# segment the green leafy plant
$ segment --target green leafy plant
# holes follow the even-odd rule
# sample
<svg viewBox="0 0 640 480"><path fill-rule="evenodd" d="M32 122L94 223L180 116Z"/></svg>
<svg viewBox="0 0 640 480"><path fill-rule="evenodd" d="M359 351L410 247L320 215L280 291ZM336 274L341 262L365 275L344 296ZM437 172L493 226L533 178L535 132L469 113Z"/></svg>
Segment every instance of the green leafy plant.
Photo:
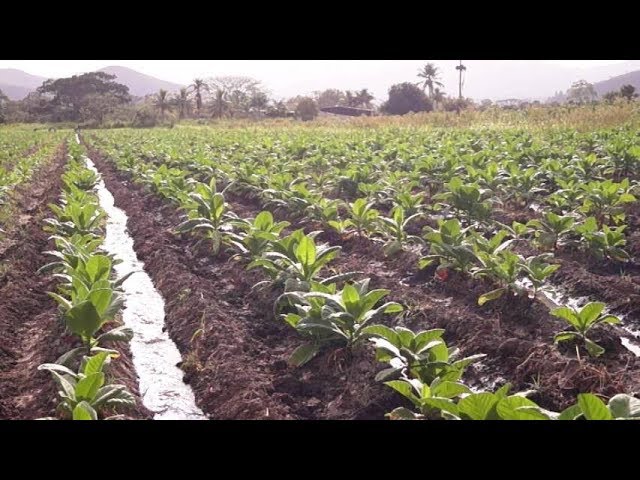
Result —
<svg viewBox="0 0 640 480"><path fill-rule="evenodd" d="M563 331L555 335L555 343L570 341L579 341L583 343L590 355L597 357L603 354L605 350L599 345L586 336L592 328L599 324L616 324L620 323L620 319L614 315L606 314L602 314L606 304L599 302L591 302L579 309L572 308L566 306L557 308L552 310L551 314L566 321L575 330Z"/></svg>
<svg viewBox="0 0 640 480"><path fill-rule="evenodd" d="M389 294L388 290L381 289L369 290L369 278L345 285L341 291L335 293L335 286L328 289L313 290L309 292L290 292L284 295L296 306L297 313L289 313L283 316L285 321L303 335L310 338L309 342L298 348L291 356L291 363L297 366L304 364L316 355L320 348L329 343L339 343L351 349L368 335L365 327L384 314L401 312L404 308L396 302L387 302L377 307L378 302Z"/></svg>
<svg viewBox="0 0 640 480"><path fill-rule="evenodd" d="M535 232L535 237L537 241L543 248L548 249L557 250L559 240L573 231L573 227L575 222L575 218L569 215L563 216L558 215L552 212L547 212L541 220L536 219L528 221L527 226L533 228Z"/></svg>
<svg viewBox="0 0 640 480"><path fill-rule="evenodd" d="M233 223L243 231L238 234L233 233L229 234L229 243L239 250L242 255L246 255L252 258L257 258L270 247L271 242L278 240L283 229L291 224L285 221L279 222L274 222L273 215L268 211L262 211L252 220L239 219Z"/></svg>
<svg viewBox="0 0 640 480"><path fill-rule="evenodd" d="M286 291L308 291L311 287L311 282L315 281L327 285L340 279L350 278L350 273L319 280L318 275L324 266L339 255L342 247L336 246L329 246L325 244L317 245L314 240L315 234L305 235L302 230L297 230L290 235L277 241L272 241L267 251L259 258L253 261L248 265L247 269L261 268L271 277L271 281L284 285ZM254 288L270 281L258 283Z"/></svg>
<svg viewBox="0 0 640 480"><path fill-rule="evenodd" d="M581 235L581 241L589 253L599 260L607 259L611 259L622 262L627 262L631 258L628 252L623 248L626 244L624 233L626 226L613 227L611 228L605 225L599 230L595 217L588 217L583 223L575 228L576 232Z"/></svg>
<svg viewBox="0 0 640 480"><path fill-rule="evenodd" d="M179 233L203 233L205 238L211 240L214 255L220 251L222 243L228 239L228 235L232 230L233 226L231 220L238 218L232 213L227 211L228 206L222 193L217 192L216 187L216 181L213 177L209 184L197 183L194 188L194 192L190 193L189 197L191 201L186 207L188 219L177 226L175 230Z"/></svg>
<svg viewBox="0 0 640 480"><path fill-rule="evenodd" d="M443 337L444 329L425 330L416 333L403 327L390 328L383 325L374 325L365 328L363 333L371 336L371 341L376 347L376 360L390 364L388 368L381 371L376 377L376 381L384 381L400 377L417 378L426 384L430 384L437 378L443 381L459 381L467 366L487 355L480 354L458 359L460 353L460 349L447 347Z"/></svg>
<svg viewBox="0 0 640 480"><path fill-rule="evenodd" d="M358 236L366 235L375 230L377 219L379 215L379 211L373 208L373 202L367 202L366 199L360 198L349 205L348 214L353 225L356 229Z"/></svg>
<svg viewBox="0 0 640 480"><path fill-rule="evenodd" d="M435 195L433 199L444 202L444 206L447 206L468 221L476 220L479 221L484 221L489 219L492 211L490 196L491 192L486 189L482 189L476 184L465 184L462 179L458 177L454 177L450 182L446 184L448 191Z"/></svg>
<svg viewBox="0 0 640 480"><path fill-rule="evenodd" d="M135 405L135 399L124 385L106 383L106 377L103 371L104 366L109 363L112 354L101 352L91 357L85 357L80 369L77 373L65 366L57 363L39 365L38 370L50 371L60 389L58 393L61 398L59 407L65 415L75 420L98 420L98 412L110 408Z"/></svg>
<svg viewBox="0 0 640 480"><path fill-rule="evenodd" d="M438 230L427 226L428 233L426 233L425 238L430 245L429 254L421 258L419 262L419 268L425 268L437 260L442 268L451 267L467 274L477 261L477 257L474 251L474 244L470 235L467 234L471 227L462 228L459 220L455 219L438 221Z"/></svg>
<svg viewBox="0 0 640 480"><path fill-rule="evenodd" d="M558 420L612 420L616 419L625 420L635 420L640 419L640 400L632 396L625 394L618 394L610 398L608 405L595 395L588 393L578 394L577 403L569 407L559 414Z"/></svg>
<svg viewBox="0 0 640 480"><path fill-rule="evenodd" d="M521 257L507 250L503 250L494 255L480 254L478 258L480 259L481 266L473 270L473 277L487 277L501 286L500 287L482 295L478 299L478 305L483 305L487 302L497 299L509 292L520 294L524 294L524 288L517 283L522 267Z"/></svg>
<svg viewBox="0 0 640 480"><path fill-rule="evenodd" d="M405 213L404 208L400 206L395 206L391 212L391 218L382 216L378 217L379 226L383 234L387 239L384 249L385 253L390 256L402 250L408 244L413 243L424 244L423 240L419 237L407 233L406 228L412 221L421 216L419 212L405 218Z"/></svg>
<svg viewBox="0 0 640 480"><path fill-rule="evenodd" d="M521 268L524 273L531 283L533 288L532 298L535 298L539 292L545 289L545 283L552 274L560 268L560 264L550 264L546 262L554 257L552 254L543 254L541 255L528 257L522 260L521 261Z"/></svg>

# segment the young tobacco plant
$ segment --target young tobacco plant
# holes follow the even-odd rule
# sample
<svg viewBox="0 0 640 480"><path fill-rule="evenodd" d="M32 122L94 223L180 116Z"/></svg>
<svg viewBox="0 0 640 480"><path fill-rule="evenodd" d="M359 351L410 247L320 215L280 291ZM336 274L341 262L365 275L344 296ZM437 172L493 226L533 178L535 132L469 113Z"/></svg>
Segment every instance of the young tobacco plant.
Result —
<svg viewBox="0 0 640 480"><path fill-rule="evenodd" d="M375 231L377 220L379 214L378 210L373 208L373 202L368 202L363 197L349 204L348 214L352 223L355 228L357 233L360 237L368 235L371 232Z"/></svg>
<svg viewBox="0 0 640 480"><path fill-rule="evenodd" d="M545 283L550 276L561 267L559 264L551 264L546 261L553 259L553 254L540 254L542 255L528 257L521 260L521 268L525 275L529 280L533 288L532 294L532 298L536 298L537 293L546 289Z"/></svg>
<svg viewBox="0 0 640 480"><path fill-rule="evenodd" d="M369 290L369 278L345 285L341 291L335 292L335 283L330 287L321 286L309 292L291 292L283 294L296 308L297 312L283 315L284 320L301 334L309 338L309 342L299 347L292 355L290 360L293 365L300 366L315 356L323 346L333 343L351 348L367 337L369 333L365 327L384 314L401 312L404 308L396 302L387 302L377 307L378 302L389 294L388 290L381 289Z"/></svg>
<svg viewBox="0 0 640 480"><path fill-rule="evenodd" d="M522 268L520 256L508 250L503 250L494 255L488 255L481 252L478 257L482 266L474 269L473 274L474 277L487 277L501 286L500 287L482 295L478 299L478 305L482 306L487 302L497 299L510 292L517 294L524 294L524 289L517 282L519 276Z"/></svg>
<svg viewBox="0 0 640 480"><path fill-rule="evenodd" d="M451 267L464 273L468 273L478 260L474 250L474 244L470 235L467 234L471 227L462 228L458 219L438 220L438 229L434 229L430 227L426 227L428 232L425 236L426 241L430 244L429 254L419 260L419 268L425 268L435 261L439 262L441 268Z"/></svg>
<svg viewBox="0 0 640 480"><path fill-rule="evenodd" d="M197 183L193 192L189 194L190 202L186 206L188 219L176 227L176 233L203 233L205 238L211 241L213 254L217 255L220 250L222 243L228 240L228 236L233 227L231 221L238 219L233 213L228 211L228 205L225 201L224 194L216 191L216 181L213 177L209 184Z"/></svg>
<svg viewBox="0 0 640 480"><path fill-rule="evenodd" d="M401 377L416 378L426 384L430 384L436 379L443 381L459 381L466 368L472 363L486 356L481 354L458 359L460 353L460 349L448 347L442 337L445 329L436 329L414 332L403 327L390 328L383 325L374 325L365 328L364 333L372 337L370 341L376 346L376 360L390 364L388 368L382 370L376 377L376 381L387 381Z"/></svg>
<svg viewBox="0 0 640 480"><path fill-rule="evenodd" d="M528 221L527 226L533 229L537 243L543 248L555 251L558 246L558 242L564 237L572 233L575 222L575 218L569 215L563 216L558 215L552 212L547 212L541 220L536 219Z"/></svg>
<svg viewBox="0 0 640 480"><path fill-rule="evenodd" d="M621 320L617 317L609 314L602 314L606 304L599 302L590 302L580 309L577 309L565 306L552 310L551 314L566 321L575 330L562 331L555 336L555 343L567 341L578 341L583 343L586 349L591 356L597 357L603 354L605 350L599 345L586 336L592 328L599 324L619 324Z"/></svg>
<svg viewBox="0 0 640 480"><path fill-rule="evenodd" d="M300 229L281 239L270 243L268 250L263 253L261 257L248 264L247 269L260 268L271 277L271 281L260 282L253 287L254 289L262 285L272 283L284 285L286 291L308 291L311 287L311 282L315 281L327 285L333 282L350 278L354 273L343 274L319 280L319 274L324 266L339 255L342 247L336 246L329 246L325 244L316 245L314 238L318 232L307 235Z"/></svg>
<svg viewBox="0 0 640 480"><path fill-rule="evenodd" d="M626 244L626 240L624 235L625 225L617 227L609 227L604 224L601 231L594 217L588 217L583 223L575 228L576 232L580 234L582 242L587 251L598 260L611 259L622 262L630 261L631 257L627 251L623 248Z"/></svg>
<svg viewBox="0 0 640 480"><path fill-rule="evenodd" d="M526 397L530 392L521 392L509 395L510 385L506 384L494 393L489 392L471 393L466 386L459 384L444 387L440 387L446 394L444 395L436 389L427 387L421 381L411 380L390 382L386 384L407 398L419 409L419 414L403 407L396 409L386 415L392 419L411 419L440 418L448 420L548 420L556 418L557 414L543 409L534 402Z"/></svg>
<svg viewBox="0 0 640 480"><path fill-rule="evenodd" d="M407 226L414 220L423 214L415 213L407 217L404 208L398 205L391 210L391 218L382 216L378 217L378 224L380 229L387 240L384 247L384 251L386 255L390 256L403 250L407 244L424 243L421 238L414 235L409 235L406 230Z"/></svg>
<svg viewBox="0 0 640 480"><path fill-rule="evenodd" d="M487 189L483 189L475 184L464 184L461 178L455 177L446 185L449 190L434 196L435 200L442 201L444 206L451 209L470 223L473 221L485 221L490 218L492 209L491 206L490 193Z"/></svg>
<svg viewBox="0 0 640 480"><path fill-rule="evenodd" d="M135 405L135 399L124 385L106 383L106 377L103 371L104 366L108 364L113 354L108 352L100 352L90 357L85 357L77 373L65 366L58 363L41 364L37 370L49 371L53 376L60 389L58 393L61 398L59 408L65 416L77 420L97 420L99 412L105 409L110 408Z"/></svg>
<svg viewBox="0 0 640 480"><path fill-rule="evenodd" d="M122 307L125 302L117 290L120 286L131 274L125 276L115 282L110 281L112 269L112 262L110 258L104 255L94 255L85 260L79 258L75 268L66 268L65 273L54 275L65 281L60 287L62 295L51 292L47 293L57 301L63 312L63 318L68 329L81 338L86 348L92 348L105 341L129 341L134 333L129 328L119 327L106 332L94 338L96 334L106 322L112 320Z"/></svg>
<svg viewBox="0 0 640 480"><path fill-rule="evenodd" d="M290 225L288 221L274 222L273 215L268 211L262 211L253 219L240 219L232 223L242 231L239 233L229 233L229 243L237 249L241 254L253 259L257 258L268 249L271 243L278 240L283 229Z"/></svg>

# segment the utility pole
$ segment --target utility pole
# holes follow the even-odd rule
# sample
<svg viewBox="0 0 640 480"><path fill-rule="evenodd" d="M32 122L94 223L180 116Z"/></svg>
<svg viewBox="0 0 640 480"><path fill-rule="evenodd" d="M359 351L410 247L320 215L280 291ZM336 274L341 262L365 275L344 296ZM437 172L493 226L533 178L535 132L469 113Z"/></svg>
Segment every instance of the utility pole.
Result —
<svg viewBox="0 0 640 480"><path fill-rule="evenodd" d="M456 66L456 70L459 70L459 99L462 99L462 76L464 70L465 72L466 68L467 67L463 65L461 60L458 62L460 62L458 66Z"/></svg>

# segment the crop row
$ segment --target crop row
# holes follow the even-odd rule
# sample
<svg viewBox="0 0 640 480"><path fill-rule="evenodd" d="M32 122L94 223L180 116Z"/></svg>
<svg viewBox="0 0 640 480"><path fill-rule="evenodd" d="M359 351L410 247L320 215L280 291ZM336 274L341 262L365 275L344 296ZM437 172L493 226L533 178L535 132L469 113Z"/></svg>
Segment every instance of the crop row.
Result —
<svg viewBox="0 0 640 480"><path fill-rule="evenodd" d="M54 260L40 268L40 273L50 273L58 280L56 292L47 292L59 305L60 316L67 330L76 335L78 346L65 353L52 363L41 364L38 368L50 372L59 388L59 413L62 417L77 420L94 420L100 418L114 418L115 409L135 405L135 399L125 386L112 382L106 371L108 365L120 355L118 351L107 346L115 342L129 342L134 333L127 327L117 326L105 331L105 327L112 325L123 304L121 285L128 276L115 280L112 268L119 261L99 250L104 238L103 220L105 215L93 190L100 180L99 175L86 166L83 159L83 147L70 142L68 163L62 176L63 186L59 204L49 206L54 217L46 219L44 229L51 234L56 249L44 252Z"/></svg>
<svg viewBox="0 0 640 480"><path fill-rule="evenodd" d="M543 410L521 394L509 395L509 386L492 393L474 393L460 381L465 368L478 357L456 360L456 351L448 347L442 339L443 330L439 329L415 333L401 327L392 328L371 323L385 314L400 311L402 307L393 302L374 308L389 291L369 289L369 280L349 281L356 273L323 278L322 269L339 253L340 247L315 244L316 233L305 234L301 229L283 237L282 232L288 225L274 222L270 212L264 211L252 219L241 219L229 211L223 192L218 192L214 169L197 165L192 172L137 161L128 155L121 156L110 150L119 167L178 205L187 212L187 219L176 228L177 233L193 232L211 244L214 255L225 244L247 260L248 268L260 268L268 275L268 283L279 285L283 292L274 306L276 313L308 340L292 354L292 363L299 365L309 360L323 347L332 346L351 348L358 343L367 341L375 343L378 359L390 365L377 377L408 398L418 409L418 415L402 408L393 412L392 417L434 416L438 412L445 418L602 418L607 416L626 417L637 415L637 400L625 395L613 396L607 408L595 395L581 394L576 405L559 414ZM422 261L422 267L437 259L444 268L456 268L456 256L465 255L480 265L472 268L474 275L490 277L500 287L480 297L481 304L507 292L530 291L516 282L524 272L534 289L533 298L556 267L547 263L548 254L525 258L507 249L524 231L515 224L489 238L471 229L486 228L489 223L471 215L462 221L468 224L464 229L458 219L438 220L438 228L428 227L426 238L406 234L405 208L396 201L389 217L381 217L371 202L361 199L347 204L351 214L346 228L354 227L356 235L369 234L375 226L386 225L392 234L387 236L389 254L404 246L403 240L427 241L432 251ZM554 314L566 320L576 330L560 333L556 340L581 339L590 353L598 354L597 346L585 334L593 324L618 321L612 315L601 315L605 305L592 303L579 310L564 308L554 310ZM227 176L225 190L250 191L255 185ZM277 205L284 190L266 189L272 197L265 202ZM452 246L438 240L461 237L469 244ZM296 202L285 202L286 209L296 214ZM623 415L619 404L630 406ZM535 229L536 224L528 224L525 229ZM337 212L342 205L335 199ZM455 193L448 182L448 193ZM409 190L409 197L418 195Z"/></svg>
<svg viewBox="0 0 640 480"><path fill-rule="evenodd" d="M50 134L46 137L35 137L39 139L34 142L34 134L21 131L3 132L7 134L0 142L0 208L5 207L11 192L19 185L29 180L34 172L45 162L51 158L54 151L60 143L65 134ZM0 221L5 222L4 216Z"/></svg>

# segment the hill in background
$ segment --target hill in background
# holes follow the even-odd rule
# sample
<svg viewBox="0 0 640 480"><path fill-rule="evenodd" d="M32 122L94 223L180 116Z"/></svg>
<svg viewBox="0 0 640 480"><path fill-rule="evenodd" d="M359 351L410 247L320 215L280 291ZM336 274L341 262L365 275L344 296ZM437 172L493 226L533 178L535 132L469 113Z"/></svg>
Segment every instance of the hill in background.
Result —
<svg viewBox="0 0 640 480"><path fill-rule="evenodd" d="M116 81L129 87L130 94L135 97L142 97L151 94L157 93L160 89L164 89L170 92L176 92L184 86L178 84L162 80L136 71L125 67L117 66L110 66L99 70L116 76ZM22 99L35 90L48 78L29 74L23 71L16 69L0 69L0 90L12 100L18 100Z"/></svg>

